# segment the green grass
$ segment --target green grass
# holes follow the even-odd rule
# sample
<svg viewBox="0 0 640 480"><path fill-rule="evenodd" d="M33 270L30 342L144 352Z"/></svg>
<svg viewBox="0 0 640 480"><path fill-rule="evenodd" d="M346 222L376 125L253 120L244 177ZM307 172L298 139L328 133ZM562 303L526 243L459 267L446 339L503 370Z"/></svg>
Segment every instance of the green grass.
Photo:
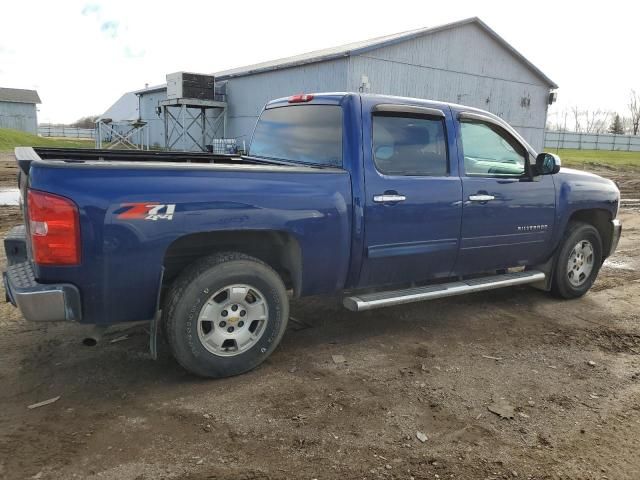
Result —
<svg viewBox="0 0 640 480"><path fill-rule="evenodd" d="M640 152L609 151L607 150L588 150L566 149L546 149L545 151L558 154L562 160L562 164L571 167L603 166L616 169L640 169Z"/></svg>
<svg viewBox="0 0 640 480"><path fill-rule="evenodd" d="M24 132L8 129L0 129L0 152L13 152L14 147L23 146L58 147L73 148L93 148L95 144L93 140L73 139L58 139L41 137Z"/></svg>

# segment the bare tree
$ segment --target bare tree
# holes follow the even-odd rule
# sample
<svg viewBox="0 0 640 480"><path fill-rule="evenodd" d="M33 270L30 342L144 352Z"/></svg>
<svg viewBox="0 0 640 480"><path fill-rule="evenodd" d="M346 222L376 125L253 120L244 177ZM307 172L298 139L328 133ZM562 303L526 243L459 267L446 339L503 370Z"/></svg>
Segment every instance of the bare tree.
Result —
<svg viewBox="0 0 640 480"><path fill-rule="evenodd" d="M609 112L599 109L594 110L582 109L578 106L571 107L571 112L574 122L574 131L584 133L602 133L606 132L608 126Z"/></svg>
<svg viewBox="0 0 640 480"><path fill-rule="evenodd" d="M567 123L569 116L569 111L565 109L559 112L555 112L551 115L556 121L549 119L547 123L547 129L553 131L564 132L569 131Z"/></svg>
<svg viewBox="0 0 640 480"><path fill-rule="evenodd" d="M607 121L610 113L598 109L591 111L586 109L584 113L585 117L585 133L594 133L599 134L607 131Z"/></svg>
<svg viewBox="0 0 640 480"><path fill-rule="evenodd" d="M581 125L580 121L582 114L582 113L577 105L571 107L571 112L574 118L574 130L577 132L581 132Z"/></svg>
<svg viewBox="0 0 640 480"><path fill-rule="evenodd" d="M631 116L630 120L631 122L631 128L633 135L638 135L640 127L640 95L636 91L632 89L630 93L630 98L628 106Z"/></svg>
<svg viewBox="0 0 640 480"><path fill-rule="evenodd" d="M74 127L83 128L87 128L91 129L95 128L95 124L96 120L100 117L97 115L93 115L95 116L90 116L82 117L76 121L70 124L70 126Z"/></svg>

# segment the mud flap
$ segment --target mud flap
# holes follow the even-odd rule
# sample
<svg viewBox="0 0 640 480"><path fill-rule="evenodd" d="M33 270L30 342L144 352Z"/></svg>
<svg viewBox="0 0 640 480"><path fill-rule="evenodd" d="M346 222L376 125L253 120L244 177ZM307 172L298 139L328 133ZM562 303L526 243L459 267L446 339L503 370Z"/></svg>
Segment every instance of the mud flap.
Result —
<svg viewBox="0 0 640 480"><path fill-rule="evenodd" d="M161 320L161 297L163 280L165 269L162 267L160 274L156 304L156 313L154 317L150 322L150 326L149 331L150 335L149 342L149 348L150 354L153 360L158 360L158 336L159 324Z"/></svg>
<svg viewBox="0 0 640 480"><path fill-rule="evenodd" d="M541 271L545 273L545 279L539 282L533 283L529 285L535 288L544 291L550 291L554 273L555 272L555 268L557 252L554 253L545 263L531 267L533 269Z"/></svg>
<svg viewBox="0 0 640 480"><path fill-rule="evenodd" d="M150 327L149 331L150 333L149 344L149 348L150 354L153 360L157 360L158 356L158 351L157 347L158 339L158 327L160 320L161 314L158 309L156 316L150 322Z"/></svg>

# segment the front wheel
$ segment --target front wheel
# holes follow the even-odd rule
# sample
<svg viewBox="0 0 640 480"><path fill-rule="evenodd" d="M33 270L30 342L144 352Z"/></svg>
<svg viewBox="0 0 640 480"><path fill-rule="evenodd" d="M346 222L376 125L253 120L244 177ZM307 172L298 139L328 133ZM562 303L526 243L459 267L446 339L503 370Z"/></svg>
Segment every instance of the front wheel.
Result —
<svg viewBox="0 0 640 480"><path fill-rule="evenodd" d="M602 242L599 232L594 226L581 222L572 222L567 229L562 246L558 254L552 285L552 293L559 297L568 299L581 297L590 289L598 274L602 261Z"/></svg>
<svg viewBox="0 0 640 480"><path fill-rule="evenodd" d="M175 358L185 369L197 375L214 378L226 377L243 373L254 368L265 360L273 351L280 341L286 328L289 310L286 289L279 275L270 267L258 259L239 253L226 253L208 257L187 268L175 281L167 296L163 316L168 342Z"/></svg>

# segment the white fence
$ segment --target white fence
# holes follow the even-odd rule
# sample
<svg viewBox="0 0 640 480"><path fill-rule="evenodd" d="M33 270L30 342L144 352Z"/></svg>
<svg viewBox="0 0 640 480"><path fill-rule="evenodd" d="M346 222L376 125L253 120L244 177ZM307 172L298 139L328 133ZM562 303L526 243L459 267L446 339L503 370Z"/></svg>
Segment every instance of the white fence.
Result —
<svg viewBox="0 0 640 480"><path fill-rule="evenodd" d="M640 136L628 135L602 134L592 134L571 132L551 131L547 130L545 133L545 141L544 145L546 149L562 149L601 150L610 150L640 152Z"/></svg>
<svg viewBox="0 0 640 480"><path fill-rule="evenodd" d="M39 124L38 127L38 135L45 137L61 137L70 138L91 139L95 139L95 129L71 127L60 125Z"/></svg>

